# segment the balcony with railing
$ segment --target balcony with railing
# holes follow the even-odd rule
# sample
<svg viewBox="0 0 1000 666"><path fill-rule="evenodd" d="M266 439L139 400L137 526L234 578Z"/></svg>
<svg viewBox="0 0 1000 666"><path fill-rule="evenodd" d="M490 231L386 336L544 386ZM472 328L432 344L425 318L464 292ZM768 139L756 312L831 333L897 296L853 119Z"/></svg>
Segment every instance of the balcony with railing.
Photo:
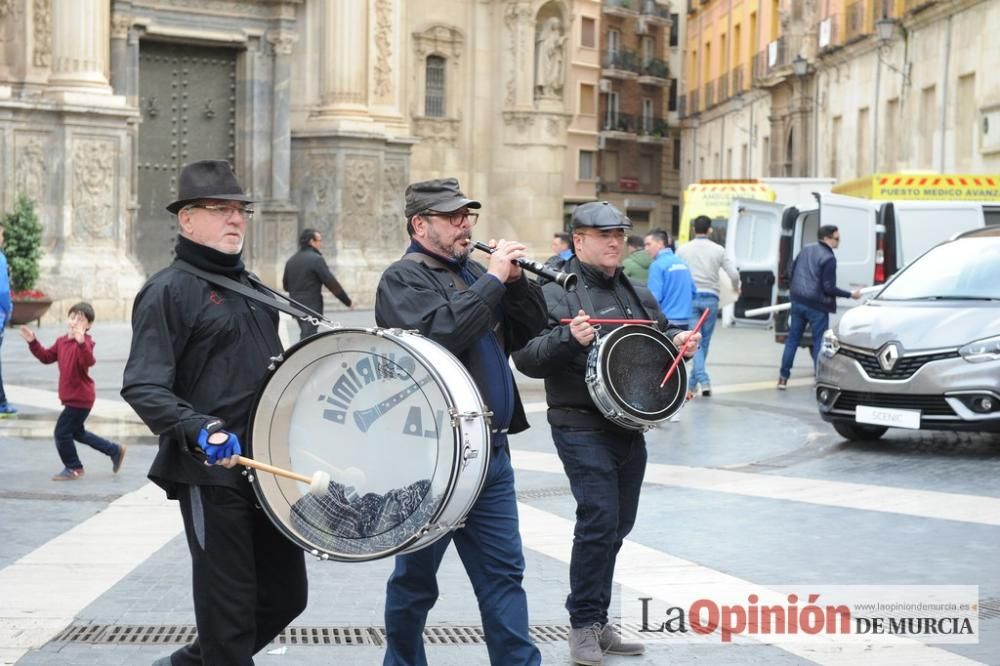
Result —
<svg viewBox="0 0 1000 666"><path fill-rule="evenodd" d="M704 85L703 90L705 110L715 106L715 100L714 96L716 85L716 81L712 81Z"/></svg>
<svg viewBox="0 0 1000 666"><path fill-rule="evenodd" d="M731 71L732 85L732 95L736 95L740 93L744 90L744 72L746 68L746 65L743 64L735 66Z"/></svg>
<svg viewBox="0 0 1000 666"><path fill-rule="evenodd" d="M727 72L721 75L717 80L716 95L716 102L721 103L730 97L729 80L729 73Z"/></svg>
<svg viewBox="0 0 1000 666"><path fill-rule="evenodd" d="M849 43L862 38L870 33L870 28L866 25L865 14L865 2L862 0L857 0L848 4L846 8L845 43Z"/></svg>
<svg viewBox="0 0 1000 666"><path fill-rule="evenodd" d="M841 15L835 14L825 18L818 23L817 28L817 47L820 53L827 53L839 48L843 45L841 22Z"/></svg>
<svg viewBox="0 0 1000 666"><path fill-rule="evenodd" d="M669 66L667 62L658 58L648 58L643 61L640 70L638 80L640 84L665 86L669 86Z"/></svg>
<svg viewBox="0 0 1000 666"><path fill-rule="evenodd" d="M602 57L602 76L610 78L629 79L634 79L638 77L640 69L640 62L636 52L629 50L624 50L620 49L613 51L605 51Z"/></svg>
<svg viewBox="0 0 1000 666"><path fill-rule="evenodd" d="M640 11L641 15L645 17L648 23L656 25L667 25L671 22L669 5L651 0L641 0Z"/></svg>
<svg viewBox="0 0 1000 666"><path fill-rule="evenodd" d="M602 10L605 14L624 17L634 17L638 15L637 6L639 0L602 0Z"/></svg>
<svg viewBox="0 0 1000 666"><path fill-rule="evenodd" d="M784 35L768 44L767 48L760 50L754 57L752 65L752 74L754 83L766 85L773 84L789 73L792 62L799 50L801 43L801 38L794 39Z"/></svg>
<svg viewBox="0 0 1000 666"><path fill-rule="evenodd" d="M645 143L652 143L659 144L665 142L668 136L668 124L665 119L653 116L642 115L640 119L638 130L639 137L639 141Z"/></svg>
<svg viewBox="0 0 1000 666"><path fill-rule="evenodd" d="M600 133L606 136L606 138L634 140L638 127L635 116L615 111L606 111L601 115Z"/></svg>

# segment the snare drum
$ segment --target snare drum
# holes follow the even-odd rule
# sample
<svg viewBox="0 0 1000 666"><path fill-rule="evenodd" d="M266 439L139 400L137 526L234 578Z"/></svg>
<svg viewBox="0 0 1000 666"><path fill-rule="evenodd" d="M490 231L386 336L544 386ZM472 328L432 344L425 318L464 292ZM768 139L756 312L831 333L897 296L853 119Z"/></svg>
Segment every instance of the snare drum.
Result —
<svg viewBox="0 0 1000 666"><path fill-rule="evenodd" d="M688 386L687 371L683 362L679 363L672 376L661 389L660 384L679 351L666 336L652 327L639 325L623 325L597 339L592 346L588 358L585 377L589 392L595 404L605 417L617 425L628 429L643 431L650 429L674 415L685 404Z"/></svg>
<svg viewBox="0 0 1000 666"><path fill-rule="evenodd" d="M305 484L264 473L250 474L260 505L281 532L306 551L322 559L365 561L418 550L458 528L478 497L488 469L490 453L490 420L477 387L463 365L441 346L417 334L398 330L341 328L302 340L274 361L251 414L248 447L256 460L309 475L322 470L332 478L326 493L309 494Z"/></svg>

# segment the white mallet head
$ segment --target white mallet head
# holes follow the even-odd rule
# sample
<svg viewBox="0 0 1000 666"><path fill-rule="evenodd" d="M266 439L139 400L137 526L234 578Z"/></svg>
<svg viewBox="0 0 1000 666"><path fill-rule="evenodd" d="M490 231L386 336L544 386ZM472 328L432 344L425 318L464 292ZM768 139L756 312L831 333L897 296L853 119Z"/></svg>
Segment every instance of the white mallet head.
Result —
<svg viewBox="0 0 1000 666"><path fill-rule="evenodd" d="M308 493L316 495L322 495L328 493L331 480L330 474L323 471L315 471L308 489Z"/></svg>

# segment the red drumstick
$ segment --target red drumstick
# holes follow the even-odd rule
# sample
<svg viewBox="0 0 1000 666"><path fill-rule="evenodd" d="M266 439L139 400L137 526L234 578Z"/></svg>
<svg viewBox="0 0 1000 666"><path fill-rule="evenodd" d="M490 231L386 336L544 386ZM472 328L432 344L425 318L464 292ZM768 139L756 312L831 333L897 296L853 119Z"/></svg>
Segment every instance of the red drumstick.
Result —
<svg viewBox="0 0 1000 666"><path fill-rule="evenodd" d="M698 332L703 324L711 309L706 308L703 312L695 327L688 338L671 365L668 370L660 385L661 390L663 388L683 358L694 334Z"/></svg>
<svg viewBox="0 0 1000 666"><path fill-rule="evenodd" d="M637 324L652 325L656 323L654 320L630 319L589 319L587 323L594 324ZM575 320L571 318L564 318L559 320L561 324L567 324L571 323Z"/></svg>

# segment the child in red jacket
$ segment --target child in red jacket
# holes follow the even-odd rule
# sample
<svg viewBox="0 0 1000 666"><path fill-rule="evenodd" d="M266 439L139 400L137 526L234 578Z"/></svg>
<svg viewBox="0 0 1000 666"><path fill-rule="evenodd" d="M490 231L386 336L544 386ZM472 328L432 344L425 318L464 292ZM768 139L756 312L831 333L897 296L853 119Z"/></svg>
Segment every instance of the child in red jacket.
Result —
<svg viewBox="0 0 1000 666"><path fill-rule="evenodd" d="M94 310L89 303L81 302L70 307L68 321L68 334L58 338L53 346L47 349L39 343L33 331L24 325L20 329L22 337L28 342L30 351L44 364L58 362L59 372L58 394L64 408L57 421L54 433L57 450L65 468L53 477L54 481L76 480L84 474L83 466L79 458L74 441L79 441L111 457L113 473L118 473L127 450L127 445L110 442L85 429L85 421L94 404L96 396L94 382L87 370L96 363L93 353L94 343L88 332L95 318Z"/></svg>

